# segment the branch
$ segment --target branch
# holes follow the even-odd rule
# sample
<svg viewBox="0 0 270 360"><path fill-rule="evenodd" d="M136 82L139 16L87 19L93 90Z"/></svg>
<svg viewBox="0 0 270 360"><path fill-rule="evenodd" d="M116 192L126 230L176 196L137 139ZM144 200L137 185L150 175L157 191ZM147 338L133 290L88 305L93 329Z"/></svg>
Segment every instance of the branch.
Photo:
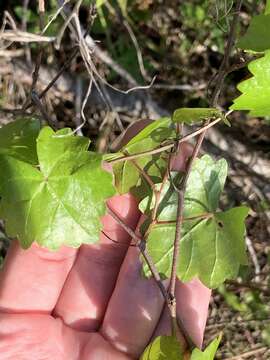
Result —
<svg viewBox="0 0 270 360"><path fill-rule="evenodd" d="M171 276L170 281L169 292L170 298L175 301L172 301L173 308L171 310L171 316L174 317L176 316L176 309L175 292L176 278L177 266L179 257L179 253L181 234L181 229L183 221L184 201L185 192L188 179L191 172L192 166L195 159L198 155L207 130L206 127L200 134L195 146L187 167L186 172L179 185L176 189L178 195L177 218L174 247ZM219 96L224 80L227 69L229 66L229 59L234 41L235 31L237 23L238 17L242 4L242 0L237 0L236 8L232 22L224 55L224 57L219 69L217 79L217 84L213 94L211 102L211 106L216 107ZM209 120L206 125L210 124Z"/></svg>
<svg viewBox="0 0 270 360"><path fill-rule="evenodd" d="M132 238L136 240L136 244L138 247L144 259L148 266L155 281L161 292L167 306L171 313L172 304L171 300L168 296L167 291L161 279L158 271L153 261L146 248L146 244L145 240L139 236L127 225L125 223L114 211L107 206L107 211L119 225L123 227L123 228ZM179 329L176 325L175 328L177 337L181 344L181 348L185 351L188 343L189 343L189 338L183 328L181 333ZM184 334L188 337L186 338L181 334ZM176 316L175 319L176 322Z"/></svg>

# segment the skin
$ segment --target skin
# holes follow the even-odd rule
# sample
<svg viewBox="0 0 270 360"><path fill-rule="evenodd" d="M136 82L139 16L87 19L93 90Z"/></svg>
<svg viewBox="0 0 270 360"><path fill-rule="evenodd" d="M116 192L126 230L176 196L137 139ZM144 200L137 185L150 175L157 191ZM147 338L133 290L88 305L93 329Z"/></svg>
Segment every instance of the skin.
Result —
<svg viewBox="0 0 270 360"><path fill-rule="evenodd" d="M131 240L125 231L108 214L102 218L103 232L100 236L100 243L93 245L83 245L78 249L63 247L58 252L51 252L34 244L27 250L22 250L16 241L13 242L8 252L0 277L0 360L41 360L45 359L64 360L137 360L149 342L154 336L170 334L170 322L160 291L153 279L144 279L141 275L141 264L137 247L128 247ZM176 289L178 315L194 343L201 347L210 296L210 291L196 279L184 285L178 281ZM129 194L114 197L108 201L109 205L132 229L136 229L140 216L136 200ZM184 145L174 162L174 168L185 169L185 162L190 150L189 145Z"/></svg>

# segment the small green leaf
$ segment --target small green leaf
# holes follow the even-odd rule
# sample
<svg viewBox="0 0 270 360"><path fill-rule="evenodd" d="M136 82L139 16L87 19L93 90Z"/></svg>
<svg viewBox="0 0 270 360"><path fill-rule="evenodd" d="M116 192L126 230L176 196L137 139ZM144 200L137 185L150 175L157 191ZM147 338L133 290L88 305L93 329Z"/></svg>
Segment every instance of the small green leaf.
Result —
<svg viewBox="0 0 270 360"><path fill-rule="evenodd" d="M249 110L251 116L270 116L270 104L269 100L270 96L270 50L268 50L263 57L250 62L248 66L249 71L252 73L252 77L238 84L238 89L242 94L233 101L235 103L229 108L235 110Z"/></svg>
<svg viewBox="0 0 270 360"><path fill-rule="evenodd" d="M270 14L266 15L262 14L253 17L251 21L250 25L245 35L238 41L237 46L242 49L246 50L250 50L256 52L263 52L270 49L269 24L270 26Z"/></svg>
<svg viewBox="0 0 270 360"><path fill-rule="evenodd" d="M40 121L33 117L22 117L13 122L7 124L0 128L0 154L6 154L13 157L27 162L33 164L37 164L36 139L40 130Z"/></svg>
<svg viewBox="0 0 270 360"><path fill-rule="evenodd" d="M172 125L170 118L162 118L155 121L150 124L141 131L127 144L118 152L118 157L128 154L133 154L151 150L159 146L162 142L172 138L175 134L175 131ZM131 161L123 161L113 165L113 169L115 180L115 185L119 193L122 194L134 190L137 186L141 185L141 174ZM166 168L166 160L161 159L159 155L148 155L136 159L135 162L141 168L146 170L149 176L160 179Z"/></svg>
<svg viewBox="0 0 270 360"><path fill-rule="evenodd" d="M222 112L219 110L215 108L178 108L174 113L172 118L173 122L182 123L188 124L189 125L203 121L213 118L223 117Z"/></svg>
<svg viewBox="0 0 270 360"><path fill-rule="evenodd" d="M44 127L39 135L37 141L38 167L23 160L0 154L1 213L5 221L8 234L12 237L18 237L23 248L27 248L35 241L41 245L53 250L65 245L76 247L83 243L93 243L98 241L101 227L100 218L105 212L105 200L114 194L111 174L102 169L102 155L86 151L90 142L82 137L77 137L71 134L70 130L64 129L55 133L48 127Z"/></svg>
<svg viewBox="0 0 270 360"><path fill-rule="evenodd" d="M192 351L191 358L190 360L214 360L215 356L216 353L222 337L222 335L220 335L220 336L212 341L207 347L204 351L202 351L198 349L197 348Z"/></svg>
<svg viewBox="0 0 270 360"><path fill-rule="evenodd" d="M133 146L137 144L144 145L140 149L140 151L144 151L153 149L157 145L158 145L163 141L171 138L173 133L174 128L173 127L170 118L165 117L154 121L147 126L143 129L122 148L131 153L133 152Z"/></svg>
<svg viewBox="0 0 270 360"><path fill-rule="evenodd" d="M153 342L149 344L140 358L140 360L182 360L183 358L183 353L181 349L180 345L176 338L172 336L160 336L156 338L155 338Z"/></svg>

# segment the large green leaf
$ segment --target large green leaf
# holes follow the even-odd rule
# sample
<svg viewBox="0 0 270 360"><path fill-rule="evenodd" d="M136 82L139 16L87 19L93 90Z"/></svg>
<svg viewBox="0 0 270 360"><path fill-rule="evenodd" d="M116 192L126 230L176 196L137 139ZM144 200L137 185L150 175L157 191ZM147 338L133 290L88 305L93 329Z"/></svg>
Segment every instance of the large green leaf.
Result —
<svg viewBox="0 0 270 360"><path fill-rule="evenodd" d="M250 79L245 80L238 85L238 89L242 94L233 101L234 102L230 109L237 110L249 110L251 116L270 116L270 54L270 50L268 50L263 57L255 60L249 63L248 68L253 75Z"/></svg>
<svg viewBox="0 0 270 360"><path fill-rule="evenodd" d="M180 345L176 338L172 336L160 336L156 338L155 338L153 342L149 344L140 358L140 360L182 360L183 358L183 353L181 350Z"/></svg>
<svg viewBox="0 0 270 360"><path fill-rule="evenodd" d="M0 130L0 154L5 154L32 164L37 164L36 139L40 130L40 122L36 118L32 117L20 117L15 121L3 126Z"/></svg>
<svg viewBox="0 0 270 360"><path fill-rule="evenodd" d="M151 150L159 146L164 141L172 138L175 133L170 118L162 118L153 122L141 131L127 144L119 151L119 156L130 154L140 153L146 151ZM141 183L141 174L131 161L123 161L113 165L113 169L116 187L119 193L125 193L132 190ZM147 171L148 175L158 179L160 179L166 167L166 162L158 155L153 155L155 156L148 155L136 159L136 164L141 168Z"/></svg>
<svg viewBox="0 0 270 360"><path fill-rule="evenodd" d="M179 279L185 282L197 277L209 288L216 288L227 279L235 278L238 274L240 265L245 265L247 262L245 250L244 233L245 229L244 220L248 213L248 208L244 207L238 207L225 212L216 213L212 218L199 220L191 227L188 221L184 222L182 229L180 248L180 255L177 270L177 275ZM160 273L164 277L169 278L171 270L175 232L175 224L157 224L152 229L147 240L147 249ZM147 277L151 276L148 266L144 264L144 272Z"/></svg>
<svg viewBox="0 0 270 360"><path fill-rule="evenodd" d="M182 123L188 124L189 125L203 121L213 118L223 117L222 112L219 110L215 108L178 108L174 113L172 118L173 122Z"/></svg>
<svg viewBox="0 0 270 360"><path fill-rule="evenodd" d="M216 352L220 343L222 337L220 334L220 336L212 341L207 347L204 351L202 351L198 349L197 348L192 351L191 358L190 360L214 360Z"/></svg>
<svg viewBox="0 0 270 360"><path fill-rule="evenodd" d="M10 236L18 238L25 249L35 241L41 245L53 249L57 249L63 244L76 247L83 243L93 243L98 241L101 226L100 218L105 212L105 199L113 195L112 175L102 169L102 156L95 153L88 152L88 140L82 137L76 137L67 129L61 130L55 133L49 127L45 127L40 133L37 142L38 167L21 160L5 155L0 155L1 210L6 223L7 232Z"/></svg>
<svg viewBox="0 0 270 360"><path fill-rule="evenodd" d="M266 14L262 14L253 17L251 21L250 25L246 33L238 42L237 46L245 50L250 50L256 52L263 52L270 49L270 38L269 34L270 26L270 14L264 15Z"/></svg>
<svg viewBox="0 0 270 360"><path fill-rule="evenodd" d="M180 255L177 270L177 277L185 282L197 277L208 287L215 288L227 279L236 277L238 273L240 264L246 264L246 258L244 236L245 227L244 220L248 212L246 207L235 208L225 212L217 212L218 201L223 188L227 172L227 163L222 159L216 162L206 155L194 162L188 182L185 196L184 209L184 221L181 234ZM169 183L164 186L161 196L161 204L158 210L158 220L164 222L154 225L147 239L147 249L160 273L164 277L169 277L171 270L175 232L177 203L177 194ZM140 203L140 209L149 215L153 206L151 199L147 198ZM152 276L148 267L145 263L143 269L146 276Z"/></svg>

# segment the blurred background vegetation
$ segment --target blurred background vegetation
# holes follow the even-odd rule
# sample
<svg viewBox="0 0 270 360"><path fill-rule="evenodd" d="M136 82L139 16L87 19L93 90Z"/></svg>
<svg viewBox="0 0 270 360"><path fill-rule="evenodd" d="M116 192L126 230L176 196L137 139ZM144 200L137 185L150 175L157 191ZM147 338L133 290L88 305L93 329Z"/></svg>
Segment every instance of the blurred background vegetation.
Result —
<svg viewBox="0 0 270 360"><path fill-rule="evenodd" d="M32 81L32 73L41 48L43 52L39 74L35 90L40 93L64 65L63 73L42 99L42 105L56 128L67 126L75 128L82 124L81 107L85 105L85 123L80 132L92 139L92 146L101 152L113 150L118 138L129 125L138 120L148 118L154 119L171 113L180 106L197 107L208 106L212 90L215 84L215 75L220 65L234 8L233 0L164 0L97 0L94 9L92 0L83 0L78 14L82 31L88 31L92 41L91 54L91 63L97 74L97 86L93 86L90 96L86 98L89 76L82 54L78 52L70 62L69 58L79 45L74 34L68 27L60 37L65 22L61 14L55 17L61 1L46 0L45 24L53 20L43 36L56 37L61 41L59 48L50 43L24 42L19 39L11 43L4 41L0 34L0 121L3 125L17 116L14 110L22 107L29 98ZM222 203L223 208L246 203L251 209L247 224L247 246L250 257L249 268L242 268L238 280L229 282L213 292L205 338L206 343L223 330L223 337L217 359L270 359L270 299L269 280L270 248L269 244L270 192L269 178L270 174L269 142L270 136L269 119L252 118L243 113L232 113L232 127L228 128L223 123L210 131L202 149L218 157L225 157L229 163L230 173ZM10 14L5 29L40 34L37 0L7 0L0 3L0 19L1 25ZM219 102L221 109L226 110L238 93L236 86L238 82L251 75L243 65L249 56L235 48L231 58L232 70L226 78ZM252 16L258 14L264 7L264 1L245 0L239 18L237 37L244 32ZM0 265L3 261L9 242L1 223L0 238ZM137 86L150 85L148 89L134 91L124 94L116 89L124 91ZM39 110L32 107L29 112L39 114ZM74 0L66 3L72 9Z"/></svg>

